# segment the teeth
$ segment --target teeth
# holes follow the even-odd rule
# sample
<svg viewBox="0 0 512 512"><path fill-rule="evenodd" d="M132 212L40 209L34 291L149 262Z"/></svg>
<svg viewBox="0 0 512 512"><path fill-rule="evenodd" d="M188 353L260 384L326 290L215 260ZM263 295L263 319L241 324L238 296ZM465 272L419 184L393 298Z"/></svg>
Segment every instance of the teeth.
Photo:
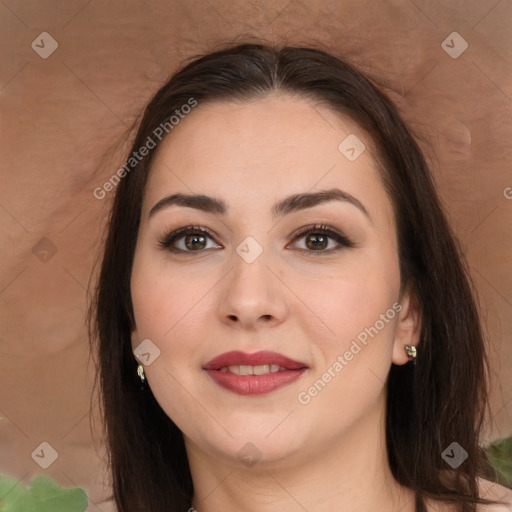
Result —
<svg viewBox="0 0 512 512"><path fill-rule="evenodd" d="M270 373L270 366L268 365L258 365L253 367L252 368L252 373L255 375L261 375L265 374Z"/></svg>
<svg viewBox="0 0 512 512"><path fill-rule="evenodd" d="M254 374L253 369L253 367L248 365L240 365L239 368L239 372L237 372L241 375L252 375Z"/></svg>
<svg viewBox="0 0 512 512"><path fill-rule="evenodd" d="M239 375L262 375L270 373L274 373L280 371L285 371L288 369L275 364L270 365L258 365L254 366L248 365L232 365L228 367L223 367L219 370L223 372L228 372Z"/></svg>

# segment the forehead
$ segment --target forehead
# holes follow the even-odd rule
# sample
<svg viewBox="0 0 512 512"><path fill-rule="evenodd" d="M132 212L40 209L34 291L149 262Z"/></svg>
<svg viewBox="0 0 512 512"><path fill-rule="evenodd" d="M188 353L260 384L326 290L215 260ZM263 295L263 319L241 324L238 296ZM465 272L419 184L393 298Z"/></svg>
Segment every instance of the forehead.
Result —
<svg viewBox="0 0 512 512"><path fill-rule="evenodd" d="M174 128L161 144L154 158L145 193L144 208L146 212L155 202L168 193L177 191L185 193L210 193L227 198L227 202L238 202L261 207L264 195L276 199L285 194L299 193L311 190L340 187L353 195L384 194L376 166L373 143L365 132L353 121L309 99L294 96L273 94L265 97L243 102L215 102L201 103Z"/></svg>

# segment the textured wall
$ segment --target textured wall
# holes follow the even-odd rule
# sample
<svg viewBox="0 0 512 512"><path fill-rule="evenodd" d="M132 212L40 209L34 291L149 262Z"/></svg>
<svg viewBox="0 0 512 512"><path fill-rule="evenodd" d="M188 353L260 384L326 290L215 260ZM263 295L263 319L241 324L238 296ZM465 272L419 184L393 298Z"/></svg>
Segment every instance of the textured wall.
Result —
<svg viewBox="0 0 512 512"><path fill-rule="evenodd" d="M65 486L85 486L93 503L88 510L110 510L100 503L108 490L102 487L101 440L91 435L89 422L94 365L89 360L85 325L86 291L111 195L100 201L93 196L94 188L102 185L122 164L129 129L145 103L183 59L241 34L294 43L318 42L350 56L361 68L381 77L391 95L422 140L452 222L462 242L482 303L482 312L490 339L494 378L492 405L494 426L488 437L512 434L512 233L512 101L512 2L505 0L290 1L192 0L186 2L69 0L46 1L3 0L0 4L2 135L0 206L1 245L0 316L0 469L28 483L35 473L46 472ZM59 457L45 470L36 463L50 462L51 450L43 445L44 457L36 457L42 442L49 442ZM97 419L97 397L92 398L92 417Z"/></svg>

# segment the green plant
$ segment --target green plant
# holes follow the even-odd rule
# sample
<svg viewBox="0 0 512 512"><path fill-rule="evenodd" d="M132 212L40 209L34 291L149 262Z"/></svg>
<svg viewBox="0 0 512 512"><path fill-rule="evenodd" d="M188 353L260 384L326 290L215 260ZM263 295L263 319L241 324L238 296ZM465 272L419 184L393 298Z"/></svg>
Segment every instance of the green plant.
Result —
<svg viewBox="0 0 512 512"><path fill-rule="evenodd" d="M489 444L485 449L487 455L497 472L498 480L500 484L512 489L512 435L511 437L498 439Z"/></svg>
<svg viewBox="0 0 512 512"><path fill-rule="evenodd" d="M0 474L0 512L83 512L87 509L88 500L85 492L81 487L67 488L61 487L57 482L44 475L38 475L34 477L27 488L19 481L2 474Z"/></svg>

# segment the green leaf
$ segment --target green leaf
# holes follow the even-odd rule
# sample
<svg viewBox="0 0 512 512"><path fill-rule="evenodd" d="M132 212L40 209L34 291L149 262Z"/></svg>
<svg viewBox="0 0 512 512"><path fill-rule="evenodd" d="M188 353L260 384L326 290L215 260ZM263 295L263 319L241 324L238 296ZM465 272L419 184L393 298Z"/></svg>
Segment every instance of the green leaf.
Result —
<svg viewBox="0 0 512 512"><path fill-rule="evenodd" d="M0 512L85 512L88 502L86 492L81 487L68 488L61 487L57 482L44 475L38 475L31 481L28 490L20 481L8 477L4 475L0 475Z"/></svg>
<svg viewBox="0 0 512 512"><path fill-rule="evenodd" d="M488 446L485 448L486 454L497 471L499 482L502 485L512 488L512 435L511 437L499 439L494 441Z"/></svg>

